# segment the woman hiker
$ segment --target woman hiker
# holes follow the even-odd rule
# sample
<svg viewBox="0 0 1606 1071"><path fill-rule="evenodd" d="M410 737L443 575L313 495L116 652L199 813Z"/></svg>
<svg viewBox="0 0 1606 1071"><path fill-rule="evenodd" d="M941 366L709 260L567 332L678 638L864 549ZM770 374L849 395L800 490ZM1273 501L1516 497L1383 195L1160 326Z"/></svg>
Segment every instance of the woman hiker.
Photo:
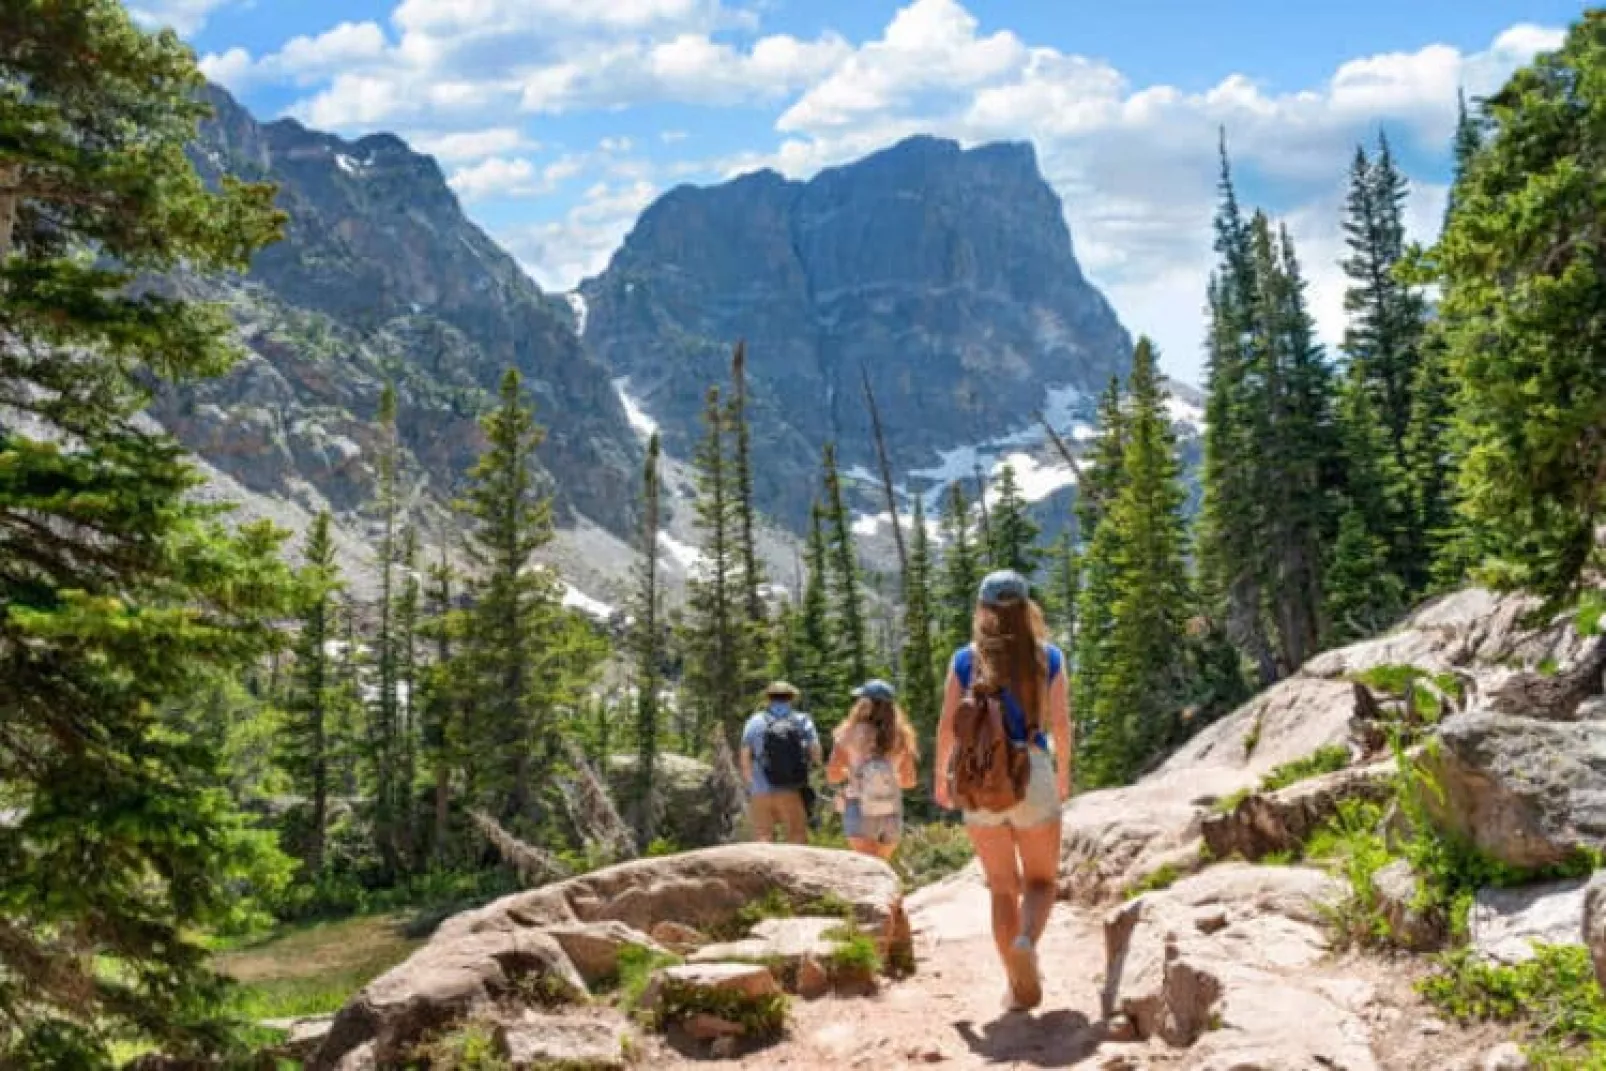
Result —
<svg viewBox="0 0 1606 1071"><path fill-rule="evenodd" d="M844 834L853 850L885 860L891 859L900 839L903 822L903 790L915 786L919 746L915 732L905 712L896 704L893 686L877 678L852 691L856 703L833 734L833 746L825 777L832 785L846 783L842 794Z"/></svg>
<svg viewBox="0 0 1606 1071"><path fill-rule="evenodd" d="M1037 948L1055 899L1060 858L1061 807L1071 790L1073 736L1063 652L1046 641L1046 626L1024 576L1008 570L989 574L981 584L973 619L972 642L953 655L938 729L934 797L940 807L955 807L949 769L956 745L955 714L968 690L979 680L1000 689L1004 728L1012 746L1027 748L1030 774L1019 802L1002 811L965 810L964 819L990 891L993 936L1008 977L1007 1011L1035 1008L1043 1000Z"/></svg>

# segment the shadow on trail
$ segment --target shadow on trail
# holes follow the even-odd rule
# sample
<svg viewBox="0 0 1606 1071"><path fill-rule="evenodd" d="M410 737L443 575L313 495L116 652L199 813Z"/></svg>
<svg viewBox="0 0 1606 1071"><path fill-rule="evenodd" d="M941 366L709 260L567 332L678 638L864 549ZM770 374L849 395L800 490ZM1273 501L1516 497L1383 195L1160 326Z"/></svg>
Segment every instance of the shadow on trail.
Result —
<svg viewBox="0 0 1606 1071"><path fill-rule="evenodd" d="M1043 1068L1072 1067L1093 1055L1104 1036L1104 1024L1091 1022L1082 1012L1063 1009L1040 1015L1009 1013L977 1029L976 1024L967 1020L955 1022L955 1029L973 1053L989 1062L1020 1062Z"/></svg>

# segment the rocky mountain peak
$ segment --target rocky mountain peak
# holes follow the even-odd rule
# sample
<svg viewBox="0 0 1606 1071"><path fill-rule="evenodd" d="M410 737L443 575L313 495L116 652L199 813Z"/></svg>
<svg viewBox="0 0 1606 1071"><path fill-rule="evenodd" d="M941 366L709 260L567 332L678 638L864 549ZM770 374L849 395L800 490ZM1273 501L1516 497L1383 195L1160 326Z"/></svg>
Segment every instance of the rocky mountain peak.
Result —
<svg viewBox="0 0 1606 1071"><path fill-rule="evenodd" d="M686 456L697 439L704 386L724 379L731 346L738 337L747 341L760 507L793 526L804 522L821 445L835 441L844 467L873 467L874 454L860 380L869 377L900 473L934 471L953 450L1030 428L1051 387L1092 399L1111 374L1126 370L1131 342L1104 298L1089 284L1076 263L1060 200L1042 177L1031 146L1012 142L966 149L951 140L919 135L801 182L762 170L713 187L678 187L645 211L603 274L582 284L587 345L629 383L632 395L661 426L670 451Z"/></svg>

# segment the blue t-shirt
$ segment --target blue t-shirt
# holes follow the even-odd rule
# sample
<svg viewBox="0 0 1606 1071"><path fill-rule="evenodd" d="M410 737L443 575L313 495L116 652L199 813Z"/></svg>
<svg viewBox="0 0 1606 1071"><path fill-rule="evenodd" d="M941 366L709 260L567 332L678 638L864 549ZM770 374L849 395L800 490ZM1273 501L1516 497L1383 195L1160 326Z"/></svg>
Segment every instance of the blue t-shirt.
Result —
<svg viewBox="0 0 1606 1071"><path fill-rule="evenodd" d="M773 704L766 710L753 714L745 725L742 736L742 745L753 757L753 771L751 787L752 794L765 794L773 791L765 776L762 751L765 729L769 719L777 717L793 717L799 719L803 727L806 745L811 748L819 747L817 731L808 714L793 710L789 705Z"/></svg>
<svg viewBox="0 0 1606 1071"><path fill-rule="evenodd" d="M1001 693L1005 716L1005 730L1010 740L1024 743L1027 739L1027 719L1024 710L1006 688ZM970 644L956 652L952 661L952 671L961 688L966 689L970 687L974 664L974 650ZM1063 669L1064 660L1062 651L1054 644L1047 644L1048 680L1051 685ZM1041 727L1031 740L1033 744L1044 749L1048 748L1048 739Z"/></svg>

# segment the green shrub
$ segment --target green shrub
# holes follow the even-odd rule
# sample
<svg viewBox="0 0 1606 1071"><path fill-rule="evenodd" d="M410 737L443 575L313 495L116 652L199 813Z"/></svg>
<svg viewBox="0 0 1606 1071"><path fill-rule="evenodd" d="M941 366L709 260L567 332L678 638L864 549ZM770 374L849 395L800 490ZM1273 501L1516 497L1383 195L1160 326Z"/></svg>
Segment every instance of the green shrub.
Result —
<svg viewBox="0 0 1606 1071"><path fill-rule="evenodd" d="M414 1058L433 1071L510 1071L511 1065L501 1052L497 1041L494 1025L480 1020L468 1020L415 1049Z"/></svg>
<svg viewBox="0 0 1606 1071"><path fill-rule="evenodd" d="M1423 995L1447 1015L1461 1022L1491 1021L1524 1025L1530 1044L1528 1054L1536 1069L1595 1069L1606 1067L1606 999L1595 977L1587 948L1535 945L1535 958L1514 966L1487 964L1466 948L1441 955L1436 972L1418 984Z"/></svg>
<svg viewBox="0 0 1606 1071"><path fill-rule="evenodd" d="M1252 790L1246 787L1234 791L1218 799L1213 805L1213 810L1219 813L1229 814L1235 811L1242 802L1250 796Z"/></svg>
<svg viewBox="0 0 1606 1071"><path fill-rule="evenodd" d="M743 1027L743 1037L754 1040L773 1040L784 1032L788 1007L787 997L782 992L754 998L733 990L704 988L668 981L660 988L658 1005L651 1014L649 1024L653 1029L662 1030L700 1013L712 1015Z"/></svg>
<svg viewBox="0 0 1606 1071"><path fill-rule="evenodd" d="M1389 927L1380 909L1373 879L1393 859L1379 829L1384 811L1377 804L1361 800L1340 801L1336 814L1304 846L1304 857L1327 863L1343 877L1347 885L1346 897L1328 908L1329 919L1337 944L1370 946L1385 942L1389 935Z"/></svg>
<svg viewBox="0 0 1606 1071"><path fill-rule="evenodd" d="M1126 898L1131 899L1150 891L1156 891L1168 888L1183 876L1182 871L1175 864L1167 863L1146 875L1127 889Z"/></svg>
<svg viewBox="0 0 1606 1071"><path fill-rule="evenodd" d="M936 822L907 828L892 863L909 890L932 884L964 868L974 857L974 850L968 834L962 825Z"/></svg>
<svg viewBox="0 0 1606 1071"><path fill-rule="evenodd" d="M875 940L851 924L827 932L824 937L834 943L825 965L832 977L841 976L871 978L882 972L884 964Z"/></svg>
<svg viewBox="0 0 1606 1071"><path fill-rule="evenodd" d="M654 973L661 968L678 965L683 962L681 956L655 951L640 945L625 945L619 951L616 977L599 988L616 990L620 1004L624 1007L631 1008L638 1004Z"/></svg>
<svg viewBox="0 0 1606 1071"><path fill-rule="evenodd" d="M1267 774L1260 783L1260 791L1272 792L1296 783L1340 770L1349 765L1350 755L1348 748L1342 745L1327 745L1319 748L1309 756L1279 765Z"/></svg>

